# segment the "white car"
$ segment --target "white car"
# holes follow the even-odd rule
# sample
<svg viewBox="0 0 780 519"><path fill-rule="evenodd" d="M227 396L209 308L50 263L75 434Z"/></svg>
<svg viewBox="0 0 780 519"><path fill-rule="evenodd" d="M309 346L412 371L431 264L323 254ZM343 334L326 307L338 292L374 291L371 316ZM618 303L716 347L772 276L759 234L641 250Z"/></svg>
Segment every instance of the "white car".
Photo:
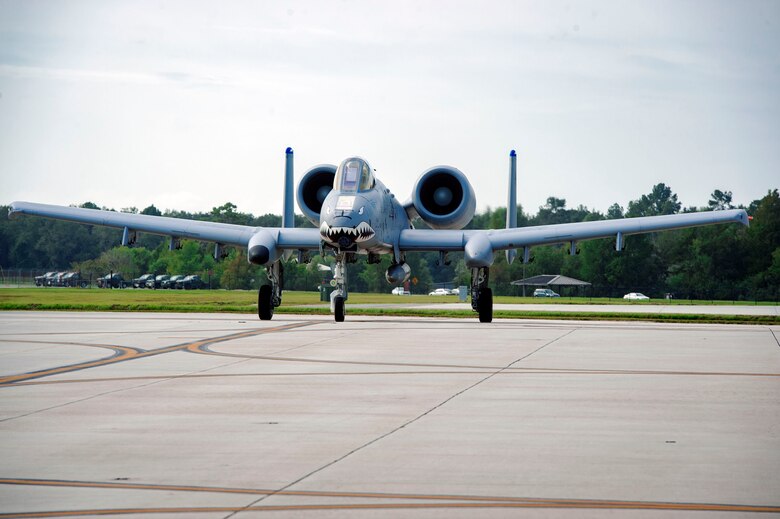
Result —
<svg viewBox="0 0 780 519"><path fill-rule="evenodd" d="M632 292L627 294L623 296L623 299L628 300L649 300L651 299L647 296L641 293Z"/></svg>
<svg viewBox="0 0 780 519"><path fill-rule="evenodd" d="M451 293L448 289L442 288L438 288L428 294L430 296L442 296L451 295Z"/></svg>
<svg viewBox="0 0 780 519"><path fill-rule="evenodd" d="M391 293L394 295L410 295L410 292L399 286L392 289Z"/></svg>

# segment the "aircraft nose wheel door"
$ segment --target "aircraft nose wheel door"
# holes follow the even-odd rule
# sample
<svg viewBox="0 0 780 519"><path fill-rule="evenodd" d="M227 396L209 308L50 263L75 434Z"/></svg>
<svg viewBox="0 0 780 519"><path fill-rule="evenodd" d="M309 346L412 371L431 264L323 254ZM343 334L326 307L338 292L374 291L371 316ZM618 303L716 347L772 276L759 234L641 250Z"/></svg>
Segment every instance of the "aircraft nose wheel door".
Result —
<svg viewBox="0 0 780 519"><path fill-rule="evenodd" d="M472 268L471 299L472 309L478 313L480 322L492 323L493 311L493 303L492 290L488 287L489 275L489 269L486 267Z"/></svg>

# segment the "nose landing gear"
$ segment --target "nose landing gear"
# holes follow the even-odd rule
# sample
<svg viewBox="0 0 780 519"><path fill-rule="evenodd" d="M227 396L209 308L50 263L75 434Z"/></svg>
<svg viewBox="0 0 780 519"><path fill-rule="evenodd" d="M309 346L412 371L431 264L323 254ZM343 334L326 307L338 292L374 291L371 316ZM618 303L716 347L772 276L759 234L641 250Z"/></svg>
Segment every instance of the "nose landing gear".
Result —
<svg viewBox="0 0 780 519"><path fill-rule="evenodd" d="M345 257L345 253L341 252L336 255L336 260L333 271L333 278L336 283L336 289L330 294L331 304L331 312L334 314L335 322L343 322L345 319L345 302L348 298L347 287L347 277Z"/></svg>

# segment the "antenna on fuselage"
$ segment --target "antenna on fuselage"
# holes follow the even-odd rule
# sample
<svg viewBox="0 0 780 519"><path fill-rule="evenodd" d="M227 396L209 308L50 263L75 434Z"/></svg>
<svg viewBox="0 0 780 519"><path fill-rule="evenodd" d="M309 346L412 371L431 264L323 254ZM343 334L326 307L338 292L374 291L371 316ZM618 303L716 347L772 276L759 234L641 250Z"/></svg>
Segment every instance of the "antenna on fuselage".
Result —
<svg viewBox="0 0 780 519"><path fill-rule="evenodd" d="M517 209L516 192L517 188L516 183L516 154L515 150L511 150L510 155L509 181L508 184L508 197L506 217L506 228L508 229L517 227ZM517 255L517 249L509 249L505 251L508 265L512 263Z"/></svg>
<svg viewBox="0 0 780 519"><path fill-rule="evenodd" d="M294 199L293 195L294 191L294 179L293 156L293 151L291 147L287 147L286 150L285 175L284 188L284 203L282 219L282 228L291 228L295 227L294 212Z"/></svg>

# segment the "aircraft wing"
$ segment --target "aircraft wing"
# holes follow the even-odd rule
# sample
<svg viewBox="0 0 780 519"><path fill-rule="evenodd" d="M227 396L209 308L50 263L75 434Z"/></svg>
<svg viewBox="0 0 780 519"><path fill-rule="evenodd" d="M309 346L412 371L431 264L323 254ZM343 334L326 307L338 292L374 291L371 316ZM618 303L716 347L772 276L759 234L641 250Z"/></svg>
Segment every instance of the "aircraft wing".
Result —
<svg viewBox="0 0 780 519"><path fill-rule="evenodd" d="M748 226L749 220L746 211L741 209L608 220L491 230L421 230L413 229L401 231L399 246L400 251L464 251L470 240L489 246L494 251L570 242L575 242L598 238L623 236L707 225L736 222Z"/></svg>
<svg viewBox="0 0 780 519"><path fill-rule="evenodd" d="M93 225L104 226L166 236L191 239L241 247L247 247L252 237L260 231L266 231L273 239L277 248L281 250L318 249L320 241L319 230L312 228L267 228L176 218L80 208L17 201L10 204L9 217L14 217L23 214Z"/></svg>

